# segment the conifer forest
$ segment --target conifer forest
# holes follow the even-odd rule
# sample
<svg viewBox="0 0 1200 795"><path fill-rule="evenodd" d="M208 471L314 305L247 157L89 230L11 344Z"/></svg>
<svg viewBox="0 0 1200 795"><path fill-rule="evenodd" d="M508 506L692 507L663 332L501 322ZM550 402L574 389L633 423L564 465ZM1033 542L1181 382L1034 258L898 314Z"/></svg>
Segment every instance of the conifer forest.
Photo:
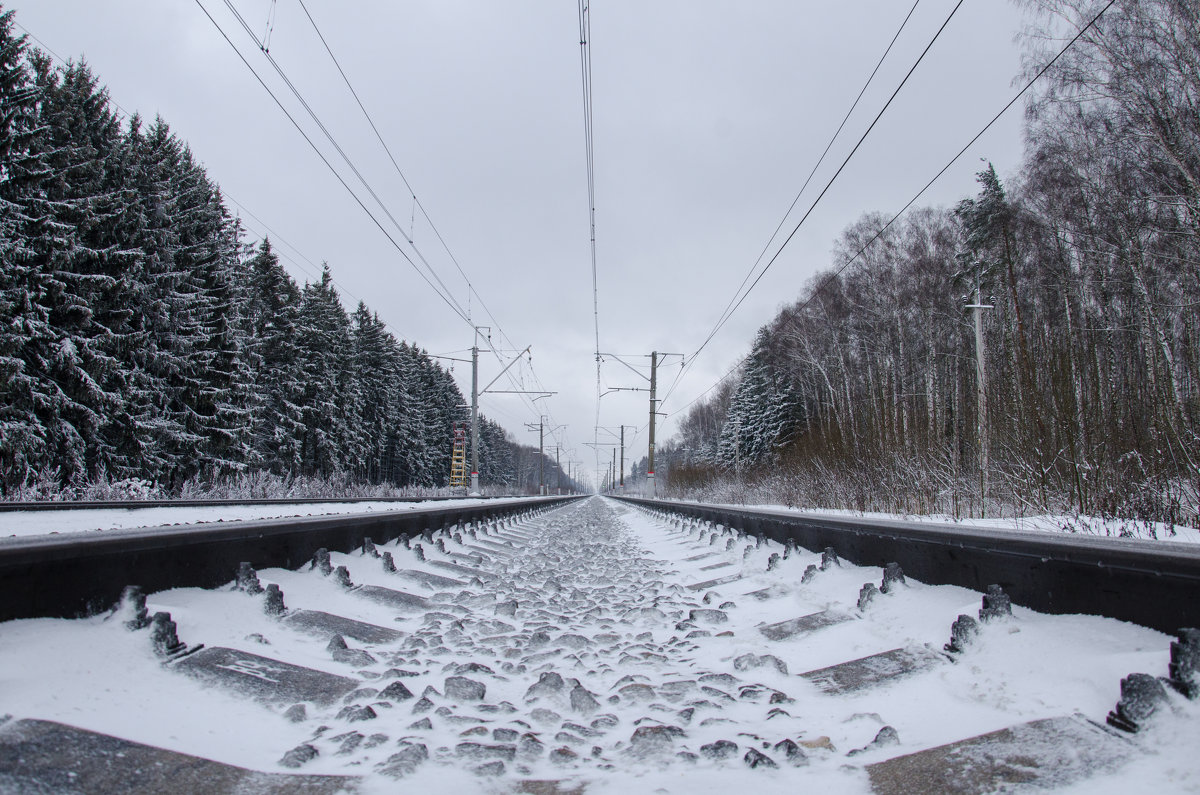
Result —
<svg viewBox="0 0 1200 795"><path fill-rule="evenodd" d="M327 265L319 281L300 286L285 272L268 239L249 244L213 180L162 118L119 120L98 77L82 62L56 65L14 31L13 12L0 10L0 493L8 498L79 493L89 485L131 481L167 497L230 480L267 487L304 479L430 490L448 484L453 423L469 419L466 402L449 373L413 343L397 340L365 303L348 313L342 305ZM481 481L497 490L537 487L536 450L514 443L498 424L481 419ZM238 496L276 496L265 491Z"/></svg>

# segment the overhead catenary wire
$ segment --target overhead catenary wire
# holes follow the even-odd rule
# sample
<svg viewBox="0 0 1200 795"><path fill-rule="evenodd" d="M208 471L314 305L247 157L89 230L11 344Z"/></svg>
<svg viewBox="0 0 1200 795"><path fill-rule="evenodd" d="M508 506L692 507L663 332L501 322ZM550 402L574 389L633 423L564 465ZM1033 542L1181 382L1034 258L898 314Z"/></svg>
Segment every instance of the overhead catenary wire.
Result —
<svg viewBox="0 0 1200 795"><path fill-rule="evenodd" d="M720 316L714 329L692 355L692 359L703 350L715 335L728 316L732 312L731 308L744 287L760 264L815 175L851 117L919 5L920 0L915 0L849 108L808 174L803 184L761 250L756 259Z"/></svg>
<svg viewBox="0 0 1200 795"><path fill-rule="evenodd" d="M705 339L690 358L692 363L729 320L773 265L813 212L861 147L958 12L966 0L959 0L950 12L840 165L782 243L746 288L744 279L742 285ZM781 227L831 146L860 100L905 27L918 3L914 3L848 112L813 169L797 197L780 222ZM667 392L664 401L668 398L685 374L682 370ZM758 259L747 274L747 280L758 266L764 253L760 253ZM771 237L772 242L778 234L778 227ZM764 252L771 246L769 240Z"/></svg>
<svg viewBox="0 0 1200 795"><path fill-rule="evenodd" d="M420 212L467 286L468 296L467 319L471 323L470 298L474 296L504 342L517 349L491 310L474 286L458 259L452 251L417 194L387 143L374 119L366 107L317 22L310 12L303 0L299 0L299 4L326 52L363 115L392 166L413 200L413 214L406 240L423 264L432 271L432 267L415 242L412 228L416 210ZM532 412L538 413L528 396L523 396L522 400ZM489 344L488 348L496 357L499 362L504 363L498 352ZM509 376L508 380L516 386L515 376Z"/></svg>
<svg viewBox="0 0 1200 795"><path fill-rule="evenodd" d="M276 60L267 50L254 33L231 0L223 0L226 6L259 49L277 74L364 188L398 231L408 239L401 224L329 130L321 119ZM468 313L458 302L432 266L417 252L430 277L438 283L443 294L443 298L464 321L471 323ZM393 239L394 244L416 270L421 274L421 270Z"/></svg>
<svg viewBox="0 0 1200 795"><path fill-rule="evenodd" d="M195 0L201 8L241 59L305 138L309 144L381 231L421 277L443 300L459 318L474 328L474 324L468 313L455 299L449 289L415 246L414 250L428 271L429 277L423 272L346 182L283 105L228 37L200 1ZM276 72L362 184L397 230L404 234L403 228L301 94L274 58L265 50L243 18L229 0L224 0L226 5L250 38L262 52ZM527 396L522 397L529 410L536 414L538 410Z"/></svg>
<svg viewBox="0 0 1200 795"><path fill-rule="evenodd" d="M436 287L431 279L422 272L353 189L346 181L282 102L249 62L200 0L195 0L196 4L247 68L330 171L368 217L380 230L391 244L452 311L456 315L469 324L470 322L466 315L451 297L446 295ZM253 34L247 27L247 31L253 38Z"/></svg>
<svg viewBox="0 0 1200 795"><path fill-rule="evenodd" d="M582 90L588 210L590 258L593 295L593 307L595 342L594 350L596 370L595 417L594 427L598 427L600 423L601 368L598 298L598 273L596 244L595 160L594 141L590 15L590 0L578 0L578 12L581 80ZM599 471L599 460L597 451L595 462L597 476ZM599 440L594 431L593 446Z"/></svg>
<svg viewBox="0 0 1200 795"><path fill-rule="evenodd" d="M1117 1L1109 0L1032 78L1031 77L1015 95L912 196L861 248L834 271L819 282L807 298L796 307L797 313L807 308L823 289L855 262L906 212L1001 118L1060 60L1065 53L1087 33ZM687 404L669 415L673 416L687 410L728 378L749 358L748 354L738 360L730 370L702 393Z"/></svg>
<svg viewBox="0 0 1200 795"><path fill-rule="evenodd" d="M317 23L312 16L303 0L299 0L300 6L363 115L388 158L393 168L407 189L413 201L413 216L410 220L410 231L406 241L419 253L413 237L412 227L415 220L415 211L419 209L453 264L466 283L469 293L479 299L481 305L493 322L497 322L479 294L474 288L469 278L432 220L386 142L373 118L367 109Z"/></svg>

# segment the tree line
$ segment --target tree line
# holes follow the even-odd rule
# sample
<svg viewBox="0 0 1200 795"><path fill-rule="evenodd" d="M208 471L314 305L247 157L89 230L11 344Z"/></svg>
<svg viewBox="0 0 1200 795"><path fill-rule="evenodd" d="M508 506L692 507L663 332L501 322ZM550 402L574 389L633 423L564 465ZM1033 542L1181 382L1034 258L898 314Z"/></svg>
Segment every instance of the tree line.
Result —
<svg viewBox="0 0 1200 795"><path fill-rule="evenodd" d="M1027 108L1026 153L1020 172L1003 182L990 166L978 175L979 191L951 208L920 208L888 228L884 215L866 214L841 234L830 267L761 330L738 373L687 412L673 441L672 488L689 494L748 482L770 493L765 498L828 507L965 514L1059 510L1195 523L1200 470L1200 10L1192 0L1120 0L1050 69ZM1032 22L1024 43L1031 77L1100 7L1086 0L1025 0ZM982 422L973 308L982 301L984 389Z"/></svg>
<svg viewBox="0 0 1200 795"><path fill-rule="evenodd" d="M176 494L187 484L257 474L284 480L301 477L412 488L443 488L450 475L453 424L468 420L464 399L451 376L416 345L397 340L363 302L350 314L342 306L327 265L318 281L300 286L285 272L268 239L251 245L204 168L162 119L118 121L105 90L84 62L58 66L13 31L13 11L0 11L0 491L5 497L27 493L31 482L51 483L68 492L98 481L147 480L157 493ZM503 489L527 487L529 447L516 444L498 424L482 419L481 470L483 482Z"/></svg>

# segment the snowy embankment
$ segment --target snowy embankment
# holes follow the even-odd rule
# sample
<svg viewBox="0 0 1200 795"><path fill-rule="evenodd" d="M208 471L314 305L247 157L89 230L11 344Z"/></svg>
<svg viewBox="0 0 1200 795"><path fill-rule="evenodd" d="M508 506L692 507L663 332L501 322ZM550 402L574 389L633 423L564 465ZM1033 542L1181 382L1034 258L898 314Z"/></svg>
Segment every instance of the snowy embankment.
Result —
<svg viewBox="0 0 1200 795"><path fill-rule="evenodd" d="M56 534L85 533L208 523L361 513L400 512L481 504L485 499L465 498L460 500L444 500L424 502L369 501L365 502L227 505L203 507L186 507L122 508L21 511L0 511L0 539ZM512 500L494 499L488 503L502 504Z"/></svg>
<svg viewBox="0 0 1200 795"><path fill-rule="evenodd" d="M740 510L759 510L844 520L851 519L909 522L948 527L972 527L1021 533L1050 533L1107 538L1128 538L1167 541L1177 543L1200 544L1200 528L1137 520L1069 515L1040 515L1013 517L957 519L947 514L922 515L818 508L799 508L780 504L720 503L702 503L716 507ZM668 501L690 502L664 498Z"/></svg>

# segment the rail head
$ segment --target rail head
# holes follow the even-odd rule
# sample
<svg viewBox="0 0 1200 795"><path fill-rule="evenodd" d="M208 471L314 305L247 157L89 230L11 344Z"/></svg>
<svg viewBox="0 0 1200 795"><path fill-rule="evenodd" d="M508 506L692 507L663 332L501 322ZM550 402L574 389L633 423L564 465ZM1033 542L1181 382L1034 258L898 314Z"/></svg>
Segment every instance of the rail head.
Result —
<svg viewBox="0 0 1200 795"><path fill-rule="evenodd" d="M378 502L389 503L407 503L440 502L459 500L486 500L523 499L525 495L496 495L473 497L436 495L437 496L314 498L179 499L117 500L59 500L37 501L0 501L0 512L82 510L137 510L157 508L189 508L288 505L311 505Z"/></svg>
<svg viewBox="0 0 1200 795"><path fill-rule="evenodd" d="M361 546L366 537L382 545L403 535L413 536L474 520L495 518L540 507L552 507L580 497L534 497L530 498L408 510L230 522L15 538L0 541L0 620L39 617L75 617L111 607L127 584L140 585L147 593L174 587L213 587L233 580L240 562L250 562L255 568L303 566L319 548L348 552Z"/></svg>

